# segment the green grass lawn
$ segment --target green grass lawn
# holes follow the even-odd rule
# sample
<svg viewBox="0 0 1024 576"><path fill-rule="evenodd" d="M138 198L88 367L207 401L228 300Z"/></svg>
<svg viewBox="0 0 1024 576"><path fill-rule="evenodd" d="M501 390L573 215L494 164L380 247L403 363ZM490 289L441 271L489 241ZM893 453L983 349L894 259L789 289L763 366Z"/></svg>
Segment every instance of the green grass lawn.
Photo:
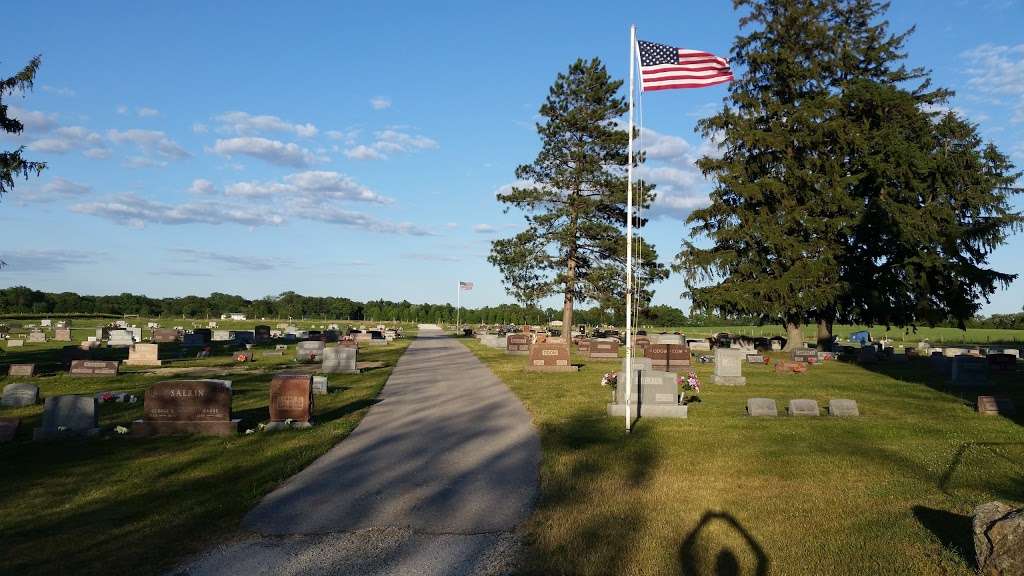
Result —
<svg viewBox="0 0 1024 576"><path fill-rule="evenodd" d="M184 557L221 541L237 529L240 519L260 498L348 435L370 407L411 339L407 338L385 347L361 347L358 361L384 362L387 367L368 370L358 375L329 375L330 395L315 397L315 425L311 430L251 434L228 438L185 436L139 439L118 436L112 429L142 417L142 404L109 403L100 405L101 438L33 443L30 430L41 422L42 405L23 408L0 408L0 416L22 417L21 427L14 443L0 445L0 574L35 575L160 574ZM236 366L228 356L174 363L173 367L206 366L212 370L201 377L232 379L234 417L242 419L242 431L268 419L269 383L275 371L294 367L294 344L280 358L260 358L259 351L273 346L257 347L257 363ZM74 377L64 374L31 379L44 396L60 394L88 394L109 390L128 390L141 397L145 388L156 381L189 376L160 376L131 366L115 379ZM10 350L3 362L33 361L43 366L59 355L59 342ZM2 378L0 385L27 379Z"/></svg>
<svg viewBox="0 0 1024 576"><path fill-rule="evenodd" d="M813 367L807 374L779 376L769 367L744 364L745 388L710 385L712 365L696 366L705 387L686 420L641 419L627 436L622 419L604 415L612 390L600 386L601 373L616 370L620 363L576 358L585 365L578 374L524 372L526 357L508 355L465 338L464 342L520 397L530 411L542 438L541 497L526 530L529 547L525 574L801 574L805 575L974 574L969 514L975 505L992 500L1024 506L1024 419L978 416L972 407L977 392L956 393L930 375L926 360L869 369L839 362ZM747 397L774 397L783 413L789 398L812 398L824 407L831 397L857 400L862 416L854 419L785 417L757 419L743 415ZM988 390L1009 394L1024 410L1024 378L1019 374L999 377Z"/></svg>

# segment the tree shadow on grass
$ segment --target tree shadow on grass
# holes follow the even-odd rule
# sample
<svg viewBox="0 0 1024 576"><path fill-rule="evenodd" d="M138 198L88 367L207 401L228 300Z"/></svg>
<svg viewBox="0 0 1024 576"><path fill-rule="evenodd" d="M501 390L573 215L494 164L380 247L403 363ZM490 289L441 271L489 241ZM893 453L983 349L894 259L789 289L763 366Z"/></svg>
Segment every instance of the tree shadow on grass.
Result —
<svg viewBox="0 0 1024 576"><path fill-rule="evenodd" d="M681 576L698 576L711 573L717 576L737 576L741 574L754 574L758 576L767 576L770 568L770 561L760 544L743 526L734 516L726 512L716 511L707 511L695 527L687 536L680 546L678 553ZM740 563L738 555L730 548L717 548L716 544L702 533L714 522L723 522L741 537L753 556L756 564L749 570L744 570ZM704 557L709 554L715 554L713 572L708 571L709 562Z"/></svg>
<svg viewBox="0 0 1024 576"><path fill-rule="evenodd" d="M972 569L977 569L974 550L972 518L968 516L963 515L918 505L912 508L913 514L920 524L935 535L944 547L957 555Z"/></svg>

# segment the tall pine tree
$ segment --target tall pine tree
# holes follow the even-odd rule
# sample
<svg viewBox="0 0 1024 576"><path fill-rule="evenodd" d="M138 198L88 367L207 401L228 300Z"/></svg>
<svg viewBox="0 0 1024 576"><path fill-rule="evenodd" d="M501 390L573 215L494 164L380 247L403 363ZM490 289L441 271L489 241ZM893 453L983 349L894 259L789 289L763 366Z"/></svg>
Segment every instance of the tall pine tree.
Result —
<svg viewBox="0 0 1024 576"><path fill-rule="evenodd" d="M571 330L574 303L585 301L609 302L609 295L624 298L625 251L626 185L628 134L618 123L627 110L625 102L618 94L623 81L612 79L599 59L579 60L557 76L539 113L545 120L536 126L543 145L534 162L517 167L516 178L528 183L498 196L500 202L525 212L526 229L513 237L494 241L489 261L501 271L508 292L528 306L552 294L563 293L563 328ZM645 245L638 273L643 286L667 277L667 270L659 264L653 246ZM647 208L653 199L652 186L634 186L636 204ZM637 218L633 224L641 228L647 221ZM649 300L649 289L642 294Z"/></svg>
<svg viewBox="0 0 1024 576"><path fill-rule="evenodd" d="M744 69L733 86L721 112L697 125L705 137L718 136L723 141L721 158L702 158L697 165L716 182L709 207L693 212L687 222L713 242L707 249L686 241L674 267L685 274L686 289L698 308L752 316L786 325L791 347L801 344L804 323L817 322L821 342L830 340L833 321L917 323L947 313L959 317L972 309L963 300L987 294L1009 276L982 272L986 255L1020 219L1007 208L1005 186L1014 179L1006 160L992 148L990 162L939 162L934 153L940 129L925 110L944 103L950 92L930 89L926 70L905 68L901 51L909 32L894 36L882 20L888 5L868 0L736 0L735 7L748 11L741 23L750 33L738 37L732 51L733 63ZM927 265L911 265L915 247L907 235L899 236L899 225L920 226L923 219L935 234L927 238L934 244L950 226L966 225L963 240L986 247L963 259L943 250L933 250ZM956 204L969 194L970 209L937 211L925 191L942 170L957 172L946 176L971 186L948 186L941 201ZM992 224L987 233L965 221L972 212ZM900 181L886 180L893 172L902 169ZM944 287L957 285L961 297ZM971 135L974 127L960 123Z"/></svg>
<svg viewBox="0 0 1024 576"><path fill-rule="evenodd" d="M24 93L32 89L33 84L36 73L41 63L41 58L37 55L19 72L13 76L0 80L0 130L9 134L20 134L24 128L22 123L8 115L9 106L4 102L5 98L16 92ZM39 175L47 167L45 163L26 160L22 155L24 146L8 151L0 150L0 195L10 191L14 185L14 179L19 176L27 178L31 174Z"/></svg>

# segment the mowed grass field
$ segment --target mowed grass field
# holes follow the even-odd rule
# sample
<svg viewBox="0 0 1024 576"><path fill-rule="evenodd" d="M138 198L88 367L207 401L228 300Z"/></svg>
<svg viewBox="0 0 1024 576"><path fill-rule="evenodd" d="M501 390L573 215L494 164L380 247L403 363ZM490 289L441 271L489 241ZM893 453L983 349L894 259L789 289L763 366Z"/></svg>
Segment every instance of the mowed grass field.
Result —
<svg viewBox="0 0 1024 576"><path fill-rule="evenodd" d="M836 325L833 329L833 334L842 340L848 338L851 332L867 330L876 341L886 337L898 344L903 343L913 344L926 340L937 345L975 344L979 345L994 344L1017 344L1024 345L1024 330L973 328L965 330L943 327L920 327L915 331L896 327L888 328L881 326L868 327L864 326ZM666 332L681 332L688 336L704 337L723 332L739 335L760 337L785 336L785 332L781 326L772 325L762 326L726 326L704 327L685 326L665 328L646 328L649 333ZM807 341L814 342L816 338L816 326L805 326L803 332Z"/></svg>
<svg viewBox="0 0 1024 576"><path fill-rule="evenodd" d="M524 573L589 575L716 574L848 575L973 574L975 569L969 517L974 506L992 500L1024 506L1024 419L977 415L973 404L978 393L1006 394L1024 409L1024 375L1001 375L986 389L958 392L930 374L926 360L868 368L832 361L801 375L776 375L771 367L743 364L746 387L711 385L713 364L695 366L705 387L686 420L640 419L631 434L624 433L624 420L604 415L612 390L599 386L602 373L617 370L621 362L574 358L584 366L579 373L526 373L526 358L463 340L513 390L530 410L542 439L541 497L525 531L529 546ZM789 398L815 398L823 409L830 398L855 399L862 414L859 418L801 418L784 416ZM775 398L781 414L773 419L744 416L747 397Z"/></svg>
<svg viewBox="0 0 1024 576"><path fill-rule="evenodd" d="M137 404L106 403L100 405L101 436L96 439L31 442L31 429L40 425L43 405L21 408L0 407L0 417L18 417L23 419L15 442L0 445L0 575L103 574L142 575L161 574L183 558L221 541L237 530L241 518L260 498L347 436L369 408L415 333L407 328L406 337L388 346L360 348L357 360L385 364L357 375L329 374L329 396L316 396L313 429L255 434L224 438L185 436L139 439L116 435L114 427L142 417L142 395L147 385L166 379L221 378L233 380L233 417L242 419L241 430L251 429L268 420L269 383L274 373L296 368L294 343L279 357L260 358L260 351L274 348L272 344L255 346L257 363L236 365L226 351L209 359L174 362L172 368L206 368L201 374L153 374L149 369L128 367L116 378L72 377L64 373L27 379L0 378L0 387L13 381L30 382L41 387L41 395L90 394L102 391L130 391L141 398ZM36 362L50 373L62 342L14 348L3 356L3 362Z"/></svg>

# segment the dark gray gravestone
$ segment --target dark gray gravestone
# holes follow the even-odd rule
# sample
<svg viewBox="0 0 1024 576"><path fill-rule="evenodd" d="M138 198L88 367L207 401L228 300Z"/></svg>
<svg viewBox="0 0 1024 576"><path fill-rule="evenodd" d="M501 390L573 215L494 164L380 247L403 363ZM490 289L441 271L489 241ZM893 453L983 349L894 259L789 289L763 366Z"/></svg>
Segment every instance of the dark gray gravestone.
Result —
<svg viewBox="0 0 1024 576"><path fill-rule="evenodd" d="M972 387L977 386L983 386L988 384L988 362L983 358L966 355L958 355L952 359L952 384L955 386Z"/></svg>
<svg viewBox="0 0 1024 576"><path fill-rule="evenodd" d="M61 395L49 397L45 399L42 427L34 429L33 440L43 440L68 436L89 436L98 434L97 399L92 396Z"/></svg>
<svg viewBox="0 0 1024 576"><path fill-rule="evenodd" d="M751 398L747 400L746 410L748 415L758 417L773 417L778 415L775 399L766 398Z"/></svg>
<svg viewBox="0 0 1024 576"><path fill-rule="evenodd" d="M312 391L314 395L328 395L328 376L322 376L314 375L312 383Z"/></svg>
<svg viewBox="0 0 1024 576"><path fill-rule="evenodd" d="M789 415L794 416L820 416L820 410L818 404L815 400L807 399L794 399L789 401L788 410Z"/></svg>
<svg viewBox="0 0 1024 576"><path fill-rule="evenodd" d="M8 372L8 376L13 377L30 377L34 376L35 364L11 364Z"/></svg>
<svg viewBox="0 0 1024 576"><path fill-rule="evenodd" d="M30 406L36 404L39 398L39 388L35 385L23 383L14 383L6 385L3 389L2 398L0 402L3 406L14 407Z"/></svg>
<svg viewBox="0 0 1024 576"><path fill-rule="evenodd" d="M828 406L828 411L829 415L842 417L847 416L859 416L859 410L856 401L847 399L830 399Z"/></svg>
<svg viewBox="0 0 1024 576"><path fill-rule="evenodd" d="M203 336L204 335L193 333L187 333L182 335L182 346L188 348L201 347L205 345L206 341Z"/></svg>
<svg viewBox="0 0 1024 576"><path fill-rule="evenodd" d="M16 418L0 418L0 444L13 440L20 423L20 419Z"/></svg>
<svg viewBox="0 0 1024 576"><path fill-rule="evenodd" d="M864 346L858 350L857 362L860 364L873 364L878 362L878 356L877 349L873 346Z"/></svg>

